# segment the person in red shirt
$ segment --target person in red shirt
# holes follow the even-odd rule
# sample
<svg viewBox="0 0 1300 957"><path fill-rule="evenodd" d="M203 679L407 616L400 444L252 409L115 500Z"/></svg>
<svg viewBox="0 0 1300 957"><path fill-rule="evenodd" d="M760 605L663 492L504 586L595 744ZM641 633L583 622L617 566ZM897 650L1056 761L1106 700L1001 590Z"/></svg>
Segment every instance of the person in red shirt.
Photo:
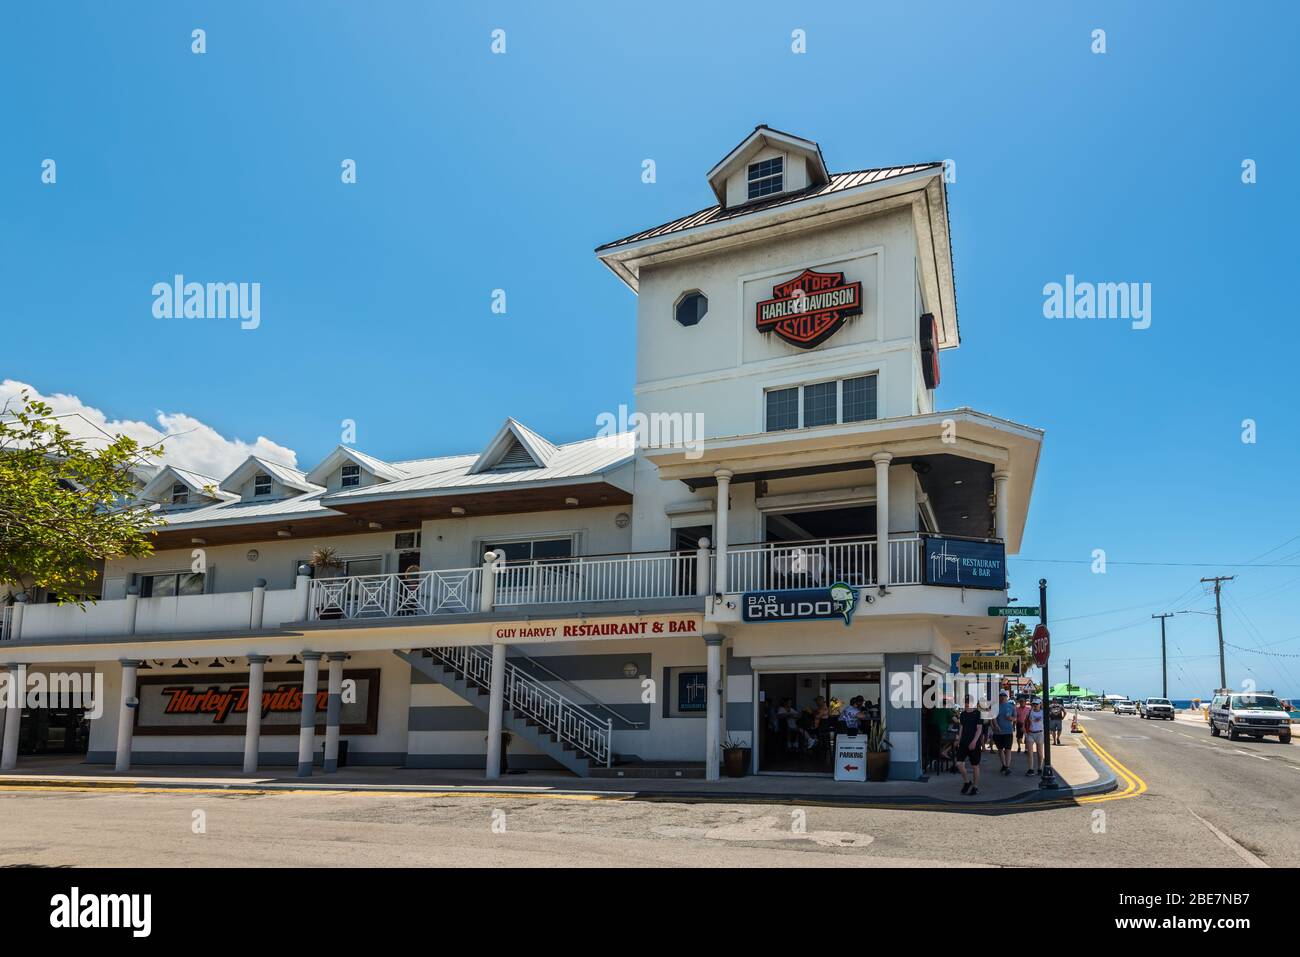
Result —
<svg viewBox="0 0 1300 957"><path fill-rule="evenodd" d="M1021 698L1018 703L1015 714L1015 729L1017 745L1018 749L1023 751L1025 746L1024 739L1027 721L1031 712L1031 708L1027 700Z"/></svg>

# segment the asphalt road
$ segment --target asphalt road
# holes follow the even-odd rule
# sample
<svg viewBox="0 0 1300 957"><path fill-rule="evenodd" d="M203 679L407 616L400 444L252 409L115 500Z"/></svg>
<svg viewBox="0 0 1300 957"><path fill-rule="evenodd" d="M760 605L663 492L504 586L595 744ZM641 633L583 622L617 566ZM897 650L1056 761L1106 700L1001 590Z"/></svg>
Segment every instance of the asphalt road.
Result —
<svg viewBox="0 0 1300 957"><path fill-rule="evenodd" d="M525 797L310 793L135 792L114 790L0 789L0 865L143 866L411 865L416 866L1017 866L1064 864L1118 868L1211 865L1225 867L1300 865L1300 841L1293 823L1300 818L1300 751L1271 742L1223 743L1196 726L1108 715L1091 717L1082 725L1110 754L1146 783L1147 792L1127 797L1106 796L1070 806L997 814L899 810Z"/></svg>

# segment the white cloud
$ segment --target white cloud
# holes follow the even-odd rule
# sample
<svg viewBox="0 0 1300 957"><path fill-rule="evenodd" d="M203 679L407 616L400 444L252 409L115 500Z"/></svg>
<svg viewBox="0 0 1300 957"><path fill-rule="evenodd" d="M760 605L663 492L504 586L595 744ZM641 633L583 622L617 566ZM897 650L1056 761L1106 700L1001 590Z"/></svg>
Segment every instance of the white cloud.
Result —
<svg viewBox="0 0 1300 957"><path fill-rule="evenodd" d="M296 467L298 458L293 450L260 435L253 443L225 437L201 421L181 412L156 412L154 426L145 421L111 420L100 410L86 404L77 396L59 393L47 396L29 384L6 379L0 382L0 407L23 391L49 404L56 414L68 416L63 426L79 438L95 438L95 426L111 435L124 434L144 445L163 444L165 452L161 462L186 468L220 479L229 474L251 454ZM84 423L79 425L73 416L80 416Z"/></svg>

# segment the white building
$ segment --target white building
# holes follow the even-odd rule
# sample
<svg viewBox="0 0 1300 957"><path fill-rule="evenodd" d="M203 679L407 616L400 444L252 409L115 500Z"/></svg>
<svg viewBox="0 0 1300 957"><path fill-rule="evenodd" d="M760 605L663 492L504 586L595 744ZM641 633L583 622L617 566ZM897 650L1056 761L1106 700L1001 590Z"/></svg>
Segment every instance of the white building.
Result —
<svg viewBox="0 0 1300 957"><path fill-rule="evenodd" d="M1020 547L1043 433L969 408L937 411L940 354L959 345L943 167L936 163L830 174L816 143L760 125L707 174L717 205L600 247L596 255L637 295L637 428L559 447L513 419L467 455L391 463L342 445L308 473L254 457L224 479L167 467L141 492L163 519L151 558L106 564L103 601L86 608L18 603L6 614L0 659L13 673L100 672L105 678L105 714L91 723L88 760L117 764L298 765L307 774L316 755L332 770L341 736L351 763L497 770L497 728L512 731L511 767L566 767L579 774L648 773L663 765L715 777L723 739L751 746L750 771L828 770L826 717L808 734L788 729L784 701L797 712L825 697L880 706L891 745L891 777L919 777L926 753L925 711L890 699L898 676L948 673L952 654L998 649L1004 625L987 608L1006 604L1005 557ZM8 711L3 766L19 761L16 712ZM336 564L306 565L320 546L334 549Z"/></svg>

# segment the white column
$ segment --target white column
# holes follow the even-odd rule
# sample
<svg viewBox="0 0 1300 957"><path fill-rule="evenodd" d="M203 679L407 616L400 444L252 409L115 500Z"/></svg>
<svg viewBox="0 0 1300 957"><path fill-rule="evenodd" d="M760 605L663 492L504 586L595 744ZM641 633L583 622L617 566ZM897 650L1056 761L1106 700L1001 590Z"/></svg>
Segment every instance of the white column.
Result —
<svg viewBox="0 0 1300 957"><path fill-rule="evenodd" d="M327 686L328 690L324 767L326 774L338 771L338 760L341 710L341 689L343 673L343 663L347 656L343 653L334 653L327 656L328 668Z"/></svg>
<svg viewBox="0 0 1300 957"><path fill-rule="evenodd" d="M303 652L304 671L302 693L299 748L297 776L311 777L313 763L316 715L316 697L318 689L319 663L322 654L318 652Z"/></svg>
<svg viewBox="0 0 1300 957"><path fill-rule="evenodd" d="M881 452L873 454L872 459L875 465L876 483L876 561L877 583L880 590L884 592L891 580L889 553L889 512L890 508L889 495L889 468L893 457L891 453Z"/></svg>
<svg viewBox="0 0 1300 957"><path fill-rule="evenodd" d="M710 594L709 587L710 569L709 565L710 555L709 545L711 541L706 537L702 537L699 541L696 554L696 595L703 596Z"/></svg>
<svg viewBox="0 0 1300 957"><path fill-rule="evenodd" d="M485 776L489 779L496 779L500 777L501 752L501 739L503 724L506 654L507 646L501 642L492 645L492 655L490 683L489 720Z"/></svg>
<svg viewBox="0 0 1300 957"><path fill-rule="evenodd" d="M137 670L141 662L137 660L123 659L120 662L122 670L118 731L116 746L115 771L126 771L130 769L135 716L138 707L137 688Z"/></svg>
<svg viewBox="0 0 1300 957"><path fill-rule="evenodd" d="M310 589L312 580L309 565L303 564L298 566L297 574L295 582L295 598L298 621L308 621L310 610Z"/></svg>
<svg viewBox="0 0 1300 957"><path fill-rule="evenodd" d="M489 551L484 554L481 570L480 595L480 611L487 612L492 611L495 601L495 593L500 556L494 551Z"/></svg>
<svg viewBox="0 0 1300 957"><path fill-rule="evenodd" d="M250 630L258 631L263 627L264 615L264 609L267 581L262 578L257 578L252 590L250 616Z"/></svg>
<svg viewBox="0 0 1300 957"><path fill-rule="evenodd" d="M20 640L22 636L22 624L28 597L24 592L16 596L11 611L10 628L8 640L15 641Z"/></svg>
<svg viewBox="0 0 1300 957"><path fill-rule="evenodd" d="M250 667L248 707L246 716L243 773L252 774L258 770L260 741L260 730L266 656L260 655L249 655L248 659Z"/></svg>
<svg viewBox="0 0 1300 957"><path fill-rule="evenodd" d="M16 767L23 699L26 691L26 664L10 663L7 666L9 678L8 699L5 703L6 715L2 743L0 747L0 771L12 770Z"/></svg>
<svg viewBox="0 0 1300 957"><path fill-rule="evenodd" d="M730 499L730 482L734 473L725 469L719 469L714 472L717 483L717 500L715 510L715 559L716 563L715 588L717 592L725 594L728 588L727 564L729 503Z"/></svg>
<svg viewBox="0 0 1300 957"><path fill-rule="evenodd" d="M704 639L706 644L707 664L706 733L706 781L716 781L720 779L721 735L721 713L723 690L723 679L721 665L721 655L722 635L705 635Z"/></svg>
<svg viewBox="0 0 1300 957"><path fill-rule="evenodd" d="M995 495L995 537L1002 542L1006 542L1009 503L1008 498L1008 489L1010 474L1004 470L999 470L992 473Z"/></svg>
<svg viewBox="0 0 1300 957"><path fill-rule="evenodd" d="M124 607L124 634L133 635L136 633L139 597L137 586L130 586L127 591Z"/></svg>

